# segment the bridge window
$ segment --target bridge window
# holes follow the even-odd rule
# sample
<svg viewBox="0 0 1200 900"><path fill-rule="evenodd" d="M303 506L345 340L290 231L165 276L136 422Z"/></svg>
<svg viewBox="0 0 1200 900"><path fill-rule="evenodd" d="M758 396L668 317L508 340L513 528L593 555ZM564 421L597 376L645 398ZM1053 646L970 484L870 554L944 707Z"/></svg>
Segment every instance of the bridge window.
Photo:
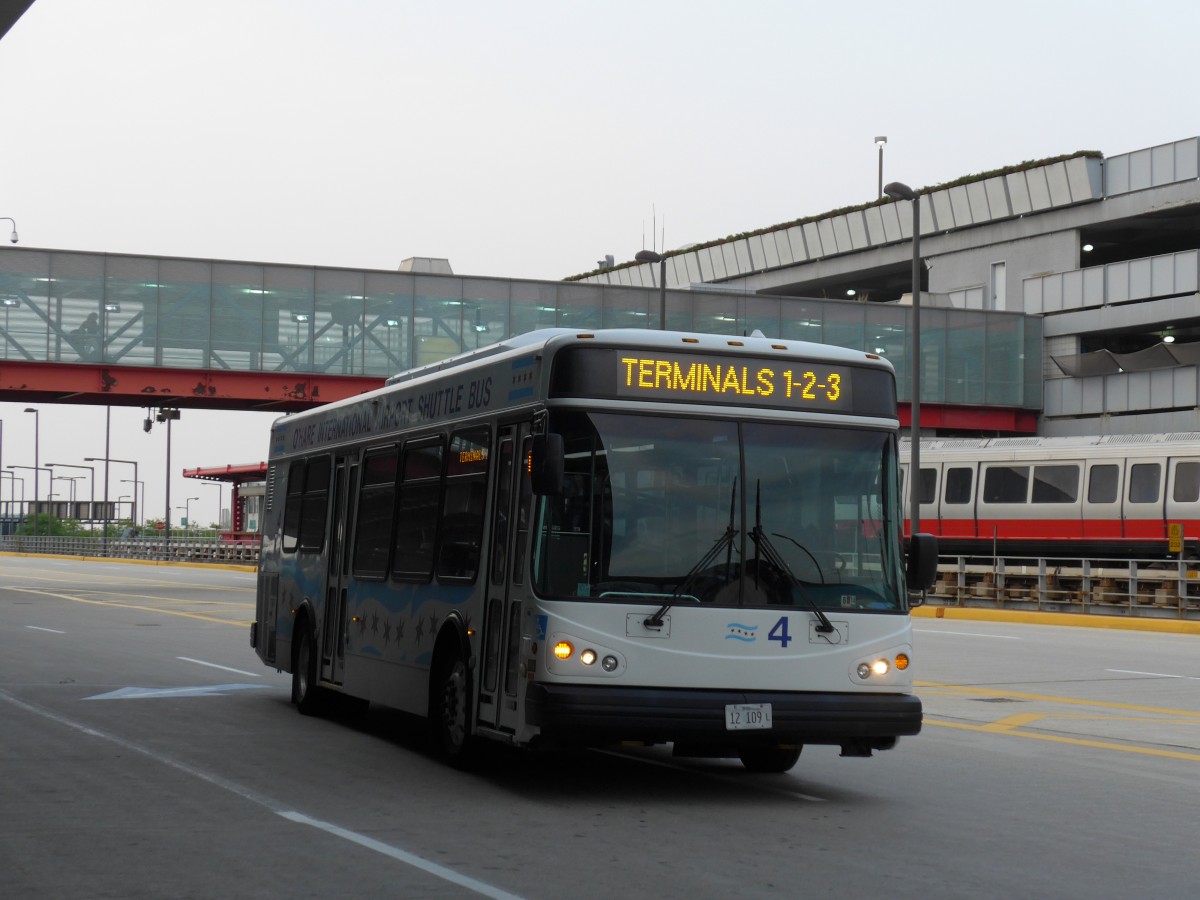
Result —
<svg viewBox="0 0 1200 900"><path fill-rule="evenodd" d="M1113 464L1104 464L1093 466L1089 473L1088 495L1087 499L1089 503L1112 503L1118 500L1119 465Z"/></svg>
<svg viewBox="0 0 1200 900"><path fill-rule="evenodd" d="M1025 503L1028 495L1029 466L992 466L986 470L984 480L984 503Z"/></svg>
<svg viewBox="0 0 1200 900"><path fill-rule="evenodd" d="M1130 503L1156 503L1159 498L1159 488L1161 476L1161 464L1156 463L1133 464L1130 468L1130 482L1128 499Z"/></svg>
<svg viewBox="0 0 1200 900"><path fill-rule="evenodd" d="M1032 503L1074 503L1078 499L1079 483L1079 466L1072 464L1070 465L1039 465L1034 467L1034 476L1032 494Z"/></svg>
<svg viewBox="0 0 1200 900"><path fill-rule="evenodd" d="M964 467L955 467L946 469L945 478L945 503L950 504L966 504L971 502L973 493L973 469Z"/></svg>

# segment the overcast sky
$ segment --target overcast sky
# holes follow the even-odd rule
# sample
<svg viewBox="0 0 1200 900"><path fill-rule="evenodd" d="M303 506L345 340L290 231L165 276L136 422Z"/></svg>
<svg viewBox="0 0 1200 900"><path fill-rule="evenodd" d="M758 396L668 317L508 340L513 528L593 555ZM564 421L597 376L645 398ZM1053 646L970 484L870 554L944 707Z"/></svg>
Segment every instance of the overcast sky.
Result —
<svg viewBox="0 0 1200 900"><path fill-rule="evenodd" d="M25 247L389 269L411 256L445 256L460 274L555 279L590 270L606 253L627 261L665 225L665 247L672 248L872 200L877 194L877 135L887 135L884 177L917 188L1028 160L1087 149L1112 155L1200 134L1192 92L1200 3L1054 0L1004 3L759 0L458 0L454 3L400 0L38 0L0 43L4 136L0 143L0 214L14 217ZM176 427L172 469L254 461L266 455L268 416L185 412ZM68 463L103 454L104 410L41 405L42 460ZM141 460L150 513L162 515L165 439L140 430L144 410L113 410L113 456ZM33 464L33 415L1 402L4 464ZM172 500L200 494L192 514L205 522L216 518L216 490L175 479ZM114 466L114 478L131 478L129 466Z"/></svg>

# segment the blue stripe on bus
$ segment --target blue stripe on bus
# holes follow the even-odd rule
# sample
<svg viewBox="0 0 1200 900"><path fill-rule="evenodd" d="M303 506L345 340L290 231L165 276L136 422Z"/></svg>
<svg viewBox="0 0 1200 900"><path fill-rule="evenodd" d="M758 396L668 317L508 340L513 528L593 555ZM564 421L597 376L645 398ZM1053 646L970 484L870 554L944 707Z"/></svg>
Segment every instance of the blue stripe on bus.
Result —
<svg viewBox="0 0 1200 900"><path fill-rule="evenodd" d="M508 398L510 401L518 399L522 399L533 395L533 387L527 387L508 392Z"/></svg>

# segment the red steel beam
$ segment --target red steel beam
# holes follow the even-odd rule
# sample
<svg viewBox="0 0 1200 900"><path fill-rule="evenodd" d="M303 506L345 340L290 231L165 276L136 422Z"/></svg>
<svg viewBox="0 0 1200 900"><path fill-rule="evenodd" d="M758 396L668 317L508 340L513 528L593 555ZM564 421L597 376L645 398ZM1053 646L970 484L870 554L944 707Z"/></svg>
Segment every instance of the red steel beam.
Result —
<svg viewBox="0 0 1200 900"><path fill-rule="evenodd" d="M267 373L140 367L124 367L78 363L67 364L19 361L0 361L0 400L19 402L61 403L145 407L173 407L263 411L296 412L383 387L384 378L319 374Z"/></svg>

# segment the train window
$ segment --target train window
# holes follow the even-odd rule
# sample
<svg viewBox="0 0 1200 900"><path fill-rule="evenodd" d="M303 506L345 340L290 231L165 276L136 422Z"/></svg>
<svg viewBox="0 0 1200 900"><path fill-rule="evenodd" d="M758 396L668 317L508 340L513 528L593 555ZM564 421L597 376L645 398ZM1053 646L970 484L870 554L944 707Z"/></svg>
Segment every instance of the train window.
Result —
<svg viewBox="0 0 1200 900"><path fill-rule="evenodd" d="M946 469L945 478L945 503L950 504L966 504L971 502L973 490L973 469L964 467L955 467Z"/></svg>
<svg viewBox="0 0 1200 900"><path fill-rule="evenodd" d="M1156 463L1133 464L1130 468L1129 503L1153 503L1158 501L1161 470L1161 464Z"/></svg>
<svg viewBox="0 0 1200 900"><path fill-rule="evenodd" d="M1175 469L1173 492L1173 501L1178 502L1195 502L1200 499L1200 462L1178 462Z"/></svg>
<svg viewBox="0 0 1200 900"><path fill-rule="evenodd" d="M1114 464L1093 465L1089 473L1088 495L1087 499L1089 503L1112 503L1117 501L1118 497L1119 465Z"/></svg>
<svg viewBox="0 0 1200 900"><path fill-rule="evenodd" d="M1079 485L1079 466L1072 464L1066 465L1038 465L1034 467L1032 494L1032 503L1075 503L1078 497Z"/></svg>
<svg viewBox="0 0 1200 900"><path fill-rule="evenodd" d="M992 466L987 468L984 478L984 503L1025 503L1028 495L1029 466Z"/></svg>
<svg viewBox="0 0 1200 900"><path fill-rule="evenodd" d="M936 469L922 467L920 471L919 486L919 503L929 504L935 501L936 494L937 474Z"/></svg>

